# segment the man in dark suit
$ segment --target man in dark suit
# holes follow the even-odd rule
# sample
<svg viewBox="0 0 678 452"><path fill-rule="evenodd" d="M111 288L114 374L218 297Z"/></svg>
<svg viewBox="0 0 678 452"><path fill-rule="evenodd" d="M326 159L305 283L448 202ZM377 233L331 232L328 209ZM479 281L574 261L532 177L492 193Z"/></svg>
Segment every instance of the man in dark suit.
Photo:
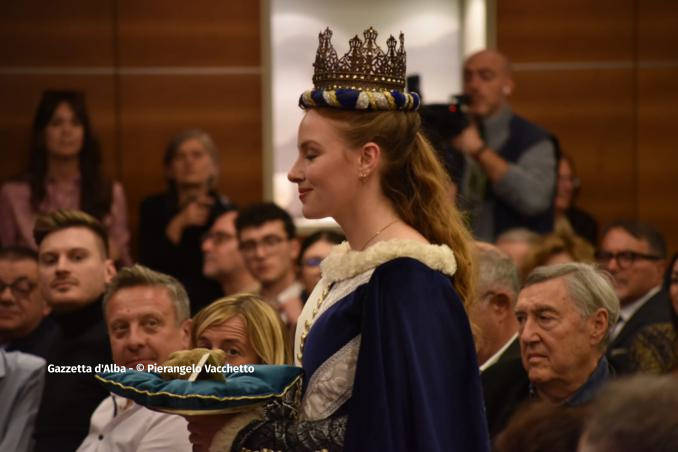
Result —
<svg viewBox="0 0 678 452"><path fill-rule="evenodd" d="M469 312L471 321L478 329L476 348L480 370L484 371L495 364L520 357L520 350L517 338L518 324L513 312L520 287L517 271L515 265L509 256L491 244L476 241L475 252L478 269L478 277L476 283L476 298L471 305Z"/></svg>
<svg viewBox="0 0 678 452"><path fill-rule="evenodd" d="M671 307L666 295L659 290L666 264L666 243L661 234L648 224L638 221L630 221L624 220L613 223L604 229L596 260L613 276L615 291L620 301L621 307L619 322L614 327L607 355L616 372L622 374L633 372L639 366L629 352L629 348L640 331L647 326L671 321Z"/></svg>
<svg viewBox="0 0 678 452"><path fill-rule="evenodd" d="M590 265L578 263L568 263L538 268L531 273L519 295L515 308L515 314L519 325L520 359L496 364L482 374L488 424L490 435L494 437L502 431L515 411L522 405L530 401L542 400L555 405L576 406L588 403L612 373L604 354L611 326L615 323L619 312L619 302L609 281L601 271Z"/></svg>

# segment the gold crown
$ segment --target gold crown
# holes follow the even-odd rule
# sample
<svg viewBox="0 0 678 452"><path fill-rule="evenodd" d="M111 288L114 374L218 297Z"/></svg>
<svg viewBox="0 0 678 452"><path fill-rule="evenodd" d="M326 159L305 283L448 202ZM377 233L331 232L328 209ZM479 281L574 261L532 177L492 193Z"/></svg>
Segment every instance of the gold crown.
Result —
<svg viewBox="0 0 678 452"><path fill-rule="evenodd" d="M404 91L405 85L406 61L406 53L404 49L404 36L402 31L399 36L400 47L396 50L397 40L391 35L387 42L388 49L386 53L375 43L378 33L371 27L363 32L364 42L359 39L357 35L349 41L350 49L340 60L331 42L332 32L328 27L324 32L319 33L319 44L314 65L314 72L313 81L315 89L324 90L351 89L362 91Z"/></svg>

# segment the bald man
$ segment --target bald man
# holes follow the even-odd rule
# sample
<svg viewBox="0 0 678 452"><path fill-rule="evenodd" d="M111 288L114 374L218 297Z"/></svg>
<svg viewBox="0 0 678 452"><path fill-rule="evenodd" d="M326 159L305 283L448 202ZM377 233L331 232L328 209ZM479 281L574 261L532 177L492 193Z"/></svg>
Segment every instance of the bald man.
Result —
<svg viewBox="0 0 678 452"><path fill-rule="evenodd" d="M556 179L556 159L555 139L549 132L513 113L508 100L514 89L509 59L495 50L483 50L472 55L465 61L463 74L464 91L470 98L470 113L474 119L468 128L453 140L453 146L463 153L465 166L460 184L466 209L471 213L473 231L477 239L491 242L505 230L521 227L540 233L547 233L553 230L554 205L553 201Z"/></svg>

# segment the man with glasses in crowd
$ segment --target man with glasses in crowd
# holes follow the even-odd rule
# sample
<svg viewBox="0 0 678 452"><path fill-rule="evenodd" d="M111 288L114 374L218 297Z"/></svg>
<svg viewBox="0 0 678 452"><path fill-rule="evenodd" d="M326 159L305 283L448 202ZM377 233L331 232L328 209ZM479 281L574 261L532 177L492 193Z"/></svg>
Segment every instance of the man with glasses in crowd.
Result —
<svg viewBox="0 0 678 452"><path fill-rule="evenodd" d="M235 222L239 212L233 208L220 215L215 221L212 226L202 239L203 265L203 275L207 278L215 280L221 285L224 297L240 293L254 293L259 292L259 285L245 265L242 254L238 251L238 243Z"/></svg>
<svg viewBox="0 0 678 452"><path fill-rule="evenodd" d="M640 221L625 220L615 222L605 228L596 257L599 264L613 276L614 288L621 305L620 317L611 334L612 339L607 352L609 360L618 373L629 373L638 367L629 351L630 347L638 333L647 326L658 323L669 322L671 313L668 298L660 290L661 283L666 263L666 243L661 234L651 226Z"/></svg>
<svg viewBox="0 0 678 452"><path fill-rule="evenodd" d="M45 358L51 345L57 334L55 322L50 317L45 317L50 313L50 309L38 289L38 273L37 252L31 249L20 247L7 247L0 250L0 346L8 351L20 351Z"/></svg>
<svg viewBox="0 0 678 452"><path fill-rule="evenodd" d="M297 272L295 266L300 246L296 238L296 229L293 221L288 212L271 202L265 202L252 205L242 210L236 220L236 226L240 250L246 266L261 286L259 295L279 312L282 319L293 331L303 306L300 296L303 287L297 280Z"/></svg>

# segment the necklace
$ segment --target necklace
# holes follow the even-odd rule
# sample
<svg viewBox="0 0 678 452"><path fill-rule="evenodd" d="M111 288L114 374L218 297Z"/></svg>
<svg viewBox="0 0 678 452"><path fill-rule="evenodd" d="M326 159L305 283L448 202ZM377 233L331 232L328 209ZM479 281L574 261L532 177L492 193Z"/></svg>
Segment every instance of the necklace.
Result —
<svg viewBox="0 0 678 452"><path fill-rule="evenodd" d="M324 288L313 309L311 318L306 320L304 324L304 329L300 336L300 346L297 358L300 363L302 362L304 347L310 329L313 322L317 316L333 285L333 283L331 283ZM399 218L397 218L389 223L378 231L372 236L366 242L361 249L362 250L384 231L391 226L398 222Z"/></svg>
<svg viewBox="0 0 678 452"><path fill-rule="evenodd" d="M324 288L312 312L312 317L306 320L304 324L304 330L300 336L300 347L298 355L297 353L297 358L300 363L302 362L304 348L308 333L312 324L314 320L318 314L321 307L329 293L333 285L333 282Z"/></svg>
<svg viewBox="0 0 678 452"><path fill-rule="evenodd" d="M398 222L399 220L397 217L396 219L389 223L385 226L379 230L365 242L365 243L360 249L360 251L364 251L368 244L369 244L384 231L391 226Z"/></svg>

